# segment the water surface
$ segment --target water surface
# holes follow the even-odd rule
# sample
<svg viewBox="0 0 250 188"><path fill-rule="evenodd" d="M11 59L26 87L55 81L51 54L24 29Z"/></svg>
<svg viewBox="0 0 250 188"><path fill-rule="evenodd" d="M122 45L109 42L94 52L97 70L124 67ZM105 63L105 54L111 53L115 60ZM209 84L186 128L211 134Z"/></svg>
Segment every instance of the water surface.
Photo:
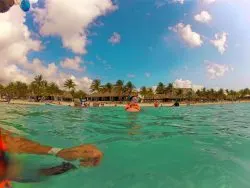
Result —
<svg viewBox="0 0 250 188"><path fill-rule="evenodd" d="M34 184L15 184L15 187L20 188L32 187L41 188L47 187L52 188L145 188L250 188L250 125L250 104L233 104L231 105L195 106L175 108L143 108L142 113L127 113L121 108L110 107L100 108L78 109L69 107L51 106L0 105L0 125L28 138L39 142L43 144L58 147L69 147L85 143L92 143L97 145L105 154L102 164L96 168L82 168L63 175L51 178L45 182ZM21 159L30 164L42 165L57 165L63 160L50 156L22 155Z"/></svg>

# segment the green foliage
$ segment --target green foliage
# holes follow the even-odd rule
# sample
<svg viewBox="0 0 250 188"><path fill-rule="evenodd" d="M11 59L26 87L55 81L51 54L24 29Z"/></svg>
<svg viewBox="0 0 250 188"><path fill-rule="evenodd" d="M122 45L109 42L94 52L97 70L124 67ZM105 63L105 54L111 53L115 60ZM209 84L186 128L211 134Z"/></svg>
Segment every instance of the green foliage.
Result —
<svg viewBox="0 0 250 188"><path fill-rule="evenodd" d="M135 90L135 87L131 81L128 81L126 84L124 89L126 93L130 94L131 95L133 91L134 88Z"/></svg>
<svg viewBox="0 0 250 188"><path fill-rule="evenodd" d="M46 92L47 96L55 96L61 94L62 92L59 88L59 87L56 83L52 82L51 83L50 82L46 88Z"/></svg>
<svg viewBox="0 0 250 188"><path fill-rule="evenodd" d="M140 93L142 96L146 96L147 94L147 89L144 85L142 88L141 86Z"/></svg>
<svg viewBox="0 0 250 188"><path fill-rule="evenodd" d="M156 89L156 93L159 94L164 94L165 90L165 85L161 82L159 82L157 88Z"/></svg>
<svg viewBox="0 0 250 188"><path fill-rule="evenodd" d="M101 88L101 81L99 79L95 79L95 81L94 79L90 87L91 92L99 92Z"/></svg>
<svg viewBox="0 0 250 188"><path fill-rule="evenodd" d="M78 98L81 99L86 97L87 95L84 91L80 90L75 92L74 92L73 96L74 98Z"/></svg>
<svg viewBox="0 0 250 188"><path fill-rule="evenodd" d="M34 81L32 81L29 87L30 90L32 95L37 97L40 96L44 96L46 93L46 89L48 85L48 82L45 80L44 80L42 75L37 75L34 79Z"/></svg>
<svg viewBox="0 0 250 188"><path fill-rule="evenodd" d="M15 98L26 98L32 95L37 101L38 98L51 96L52 97L60 96L64 91L61 90L57 84L53 82L49 83L44 79L42 75L37 75L32 82L28 85L25 83L19 81L10 83L6 86L0 85L0 96L5 96L10 99ZM237 100L246 97L250 96L250 89L246 88L239 91L235 91L226 89L226 90L221 89L217 91L213 89L208 89L204 88L195 92L191 90L187 90L178 88L174 88L173 84L171 83L166 86L161 82L157 84L156 94L165 94L169 96L178 98L195 99L215 101L216 100ZM90 88L92 92L106 92L110 93L115 91L121 100L121 99L124 94L128 95L132 95L136 93L134 84L129 80L124 86L124 82L121 80L117 80L116 84L107 83L102 86L100 80L94 80L92 83ZM76 91L75 89L76 85L72 79L65 80L64 87L71 93L74 98L84 98L88 95L82 90ZM140 88L140 93L142 96L153 97L155 94L152 88L148 88L144 86Z"/></svg>
<svg viewBox="0 0 250 188"><path fill-rule="evenodd" d="M104 87L104 91L110 93L112 92L113 86L111 83L107 83Z"/></svg>
<svg viewBox="0 0 250 188"><path fill-rule="evenodd" d="M73 91L75 90L76 85L72 79L67 79L64 84L64 87L68 89L68 90L72 92Z"/></svg>

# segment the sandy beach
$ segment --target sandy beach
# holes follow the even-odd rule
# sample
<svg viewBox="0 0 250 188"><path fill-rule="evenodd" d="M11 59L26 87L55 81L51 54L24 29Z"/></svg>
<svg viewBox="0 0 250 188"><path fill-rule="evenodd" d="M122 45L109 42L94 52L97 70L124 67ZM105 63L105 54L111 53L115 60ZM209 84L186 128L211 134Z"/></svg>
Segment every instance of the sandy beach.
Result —
<svg viewBox="0 0 250 188"><path fill-rule="evenodd" d="M65 102L65 101L58 103L57 101L49 103L41 102L32 102L25 100L11 100L10 104L27 105L47 105L47 104L51 105L64 106L74 106L74 103L72 102ZM248 100L241 100L243 101L238 102L240 101L233 102L229 101L215 102L191 102L190 104L191 106L210 105L218 105L231 104L246 103L250 103L250 101ZM104 103L104 106L99 105L101 106L99 107L124 107L125 103L124 101L124 104L118 104L114 102L98 102L100 103ZM140 103L140 106L143 107L152 107L155 105L152 103ZM162 104L162 107L169 107L173 105L173 103L160 103L160 107ZM187 106L187 103L180 103L180 106ZM93 102L90 102L90 107L94 106L93 105ZM0 104L7 104L7 102L1 102Z"/></svg>

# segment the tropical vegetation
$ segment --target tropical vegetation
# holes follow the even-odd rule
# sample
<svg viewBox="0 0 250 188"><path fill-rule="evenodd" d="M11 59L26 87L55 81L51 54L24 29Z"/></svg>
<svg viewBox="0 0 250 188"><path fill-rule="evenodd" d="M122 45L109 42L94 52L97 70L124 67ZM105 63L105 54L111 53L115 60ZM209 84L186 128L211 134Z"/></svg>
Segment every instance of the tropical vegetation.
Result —
<svg viewBox="0 0 250 188"><path fill-rule="evenodd" d="M114 84L110 83L102 84L100 79L95 79L92 83L89 89L91 93L104 93L107 95L115 94L121 100L124 95L129 96L134 95L132 94L137 93L143 98L150 98L152 99L161 96L173 99L194 100L212 101L225 100L229 100L233 101L248 97L250 100L250 89L246 88L238 91L221 89L217 90L204 88L200 90L195 91L191 89L175 88L172 82L166 85L161 82L159 82L156 88L149 87L143 86L137 91L134 84L130 81L126 83L121 80L117 80ZM66 80L63 85L63 88L61 88L55 83L46 81L42 75L36 75L32 82L28 84L18 81L7 84L8 85L0 84L0 98L4 97L11 99L23 99L32 98L36 101L39 101L43 98L48 98L55 101L55 98L62 97L64 93L68 93L74 98L85 98L87 95L85 91L75 89L77 88L76 83L71 79Z"/></svg>
<svg viewBox="0 0 250 188"><path fill-rule="evenodd" d="M42 75L37 75L31 83L29 84L22 82L18 81L14 82L10 82L10 83L6 85L0 84L0 98L4 97L10 100L11 99L23 99L32 98L36 101L39 101L43 99L54 100L56 99L54 98L63 98L65 92L71 93L70 94L72 99L73 98L75 97L80 98L85 98L87 93L81 90L76 90L76 85L72 79L69 79L65 81L64 86L66 90L61 89L55 82L49 82L44 79Z"/></svg>

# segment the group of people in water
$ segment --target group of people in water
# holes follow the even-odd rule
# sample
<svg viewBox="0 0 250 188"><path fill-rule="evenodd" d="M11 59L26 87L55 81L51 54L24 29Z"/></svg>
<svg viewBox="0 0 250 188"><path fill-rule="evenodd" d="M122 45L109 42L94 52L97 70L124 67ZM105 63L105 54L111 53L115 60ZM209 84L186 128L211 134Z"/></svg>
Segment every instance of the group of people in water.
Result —
<svg viewBox="0 0 250 188"><path fill-rule="evenodd" d="M141 108L139 104L140 103L140 99L137 94L136 96L133 96L129 97L129 101L128 102L125 106L125 110L129 112L137 112L141 111ZM86 101L83 101L83 99L74 99L74 107L80 107L85 108L90 107L90 103ZM161 105L157 100L156 102L155 100L154 105L155 108L162 107L162 103ZM172 106L172 107L176 107L180 106L180 104L178 100L176 100ZM102 106L104 106L104 103L93 103L93 106L98 107L101 105ZM115 107L117 106L115 103Z"/></svg>
<svg viewBox="0 0 250 188"><path fill-rule="evenodd" d="M61 164L47 168L31 169L27 170L23 170L19 163L12 159L12 157L8 154L15 153L22 154L22 153L42 155L53 155L61 158L67 161L78 160L82 166L95 166L99 164L103 156L102 152L92 145L82 145L75 147L63 149L61 148L56 148L49 146L45 146L39 143L20 137L16 136L12 133L5 130L0 127L0 188L11 188L11 181L20 182L24 183L27 182L39 182L45 180L47 177L61 174L77 168L77 167L69 162L64 162ZM132 96L129 101L125 106L125 110L129 112L138 112L142 110L139 104L140 100L138 96ZM76 107L88 107L89 103L86 101L78 99L74 101ZM179 106L179 102L177 100L173 106L175 107ZM155 107L159 107L159 103L157 100L154 104Z"/></svg>
<svg viewBox="0 0 250 188"><path fill-rule="evenodd" d="M138 96L134 96L130 98L130 102L127 102L129 103L125 106L125 110L129 112L138 112L142 109L141 108L139 105L139 100L140 100ZM180 101L176 100L172 107L176 107L180 106L179 102ZM160 103L157 101L154 102L154 107L157 108L160 106ZM162 107L162 104L161 105Z"/></svg>

